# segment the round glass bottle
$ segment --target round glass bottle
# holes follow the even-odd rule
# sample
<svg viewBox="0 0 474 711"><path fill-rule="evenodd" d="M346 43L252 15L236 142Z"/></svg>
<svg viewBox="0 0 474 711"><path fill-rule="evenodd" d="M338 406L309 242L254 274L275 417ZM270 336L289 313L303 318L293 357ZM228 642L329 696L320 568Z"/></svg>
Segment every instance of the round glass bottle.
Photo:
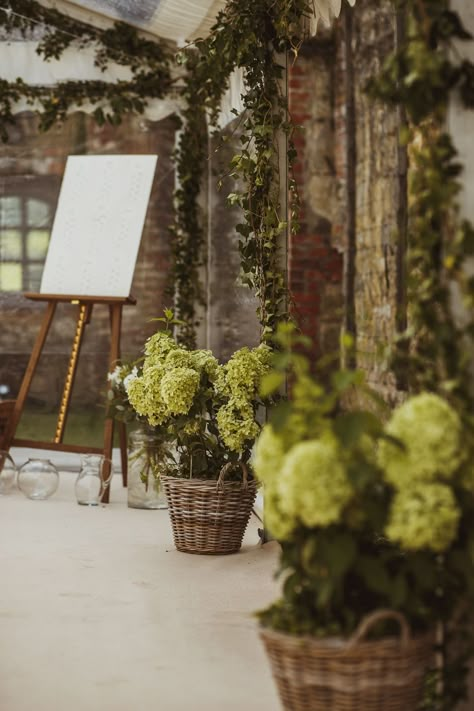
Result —
<svg viewBox="0 0 474 711"><path fill-rule="evenodd" d="M31 458L18 470L18 486L24 495L31 499L38 500L43 500L48 498L56 492L59 484L59 475L57 470L50 460L44 459Z"/></svg>
<svg viewBox="0 0 474 711"><path fill-rule="evenodd" d="M161 488L160 475L162 468L165 451L157 436L151 432L140 429L131 433L129 437L128 466L128 506L132 508L153 509L162 509L167 508L167 499Z"/></svg>

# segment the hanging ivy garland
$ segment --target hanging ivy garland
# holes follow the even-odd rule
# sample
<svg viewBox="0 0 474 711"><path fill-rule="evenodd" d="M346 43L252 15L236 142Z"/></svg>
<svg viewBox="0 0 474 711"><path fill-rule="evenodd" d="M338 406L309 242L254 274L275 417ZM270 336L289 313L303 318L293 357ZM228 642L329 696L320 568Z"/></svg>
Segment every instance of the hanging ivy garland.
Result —
<svg viewBox="0 0 474 711"><path fill-rule="evenodd" d="M70 111L86 103L95 105L94 118L101 125L107 121L117 125L126 113L142 114L149 100L164 98L172 89L177 80L171 76L172 54L164 42L144 40L133 28L124 23L116 23L111 29L101 30L63 15L56 10L45 8L33 0L16 0L14 13L0 8L0 25L7 34L19 32L25 37L31 36L40 24L42 29L37 51L44 60L59 59L63 52L74 43L79 49L91 44L95 49L95 64L104 71L110 62L126 66L132 71L131 80L112 83L103 81L67 81L58 83L53 87L31 86L20 78L13 82L0 79L0 138L4 141L8 140L8 126L14 123L13 106L22 98L38 110L41 130L47 130L57 122L64 120Z"/></svg>

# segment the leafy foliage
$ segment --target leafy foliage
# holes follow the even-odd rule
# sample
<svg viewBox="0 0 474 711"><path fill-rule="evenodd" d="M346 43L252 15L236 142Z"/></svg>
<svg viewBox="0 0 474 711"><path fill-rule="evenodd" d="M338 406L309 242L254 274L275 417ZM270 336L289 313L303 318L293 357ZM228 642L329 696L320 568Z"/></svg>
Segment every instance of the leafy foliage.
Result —
<svg viewBox="0 0 474 711"><path fill-rule="evenodd" d="M189 323L194 317L194 304L198 295L197 274L201 259L202 231L199 225L196 200L206 148L203 140L197 140L205 109L210 123L216 128L221 99L235 68L244 69L245 85L243 100L245 112L236 129L242 149L231 160L230 175L241 186L228 195L229 204L242 207L242 220L236 227L239 238L242 281L252 289L259 301L258 314L264 339L273 332L278 321L285 318L287 294L279 242L280 237L287 227L287 220L281 200L282 178L281 168L280 141L284 135L289 139L287 158L290 173L289 190L292 229L297 229L298 197L291 169L296 153L291 139L293 127L288 111L287 100L282 88L284 58L289 50L296 56L301 39L301 19L311 12L311 4L305 0L277 0L273 1L230 0L217 18L208 38L198 41L179 55L187 70L185 94L188 104L186 122L178 152L178 171L185 181L186 188L177 193L177 226L175 232L175 276L178 282L177 315ZM192 286L185 282L188 274L193 276ZM191 333L187 333L184 341L190 344Z"/></svg>
<svg viewBox="0 0 474 711"><path fill-rule="evenodd" d="M274 370L261 382L265 394L277 391L280 379L275 374L288 374L291 397L273 410L256 446L254 466L256 475L264 484L267 524L281 543L280 575L282 582L282 598L258 615L263 624L289 633L321 636L350 635L364 616L378 608L392 608L403 613L416 633L434 629L439 622L450 623L461 602L470 605L474 592L472 516L474 512L472 489L465 489L464 466L473 467L467 451L460 452L456 461L432 455L433 435L444 415L446 432L441 433L440 451L465 433L464 425L451 407L437 395L421 394L406 401L384 425L384 414L344 409L345 395L350 388L365 388L362 372L341 370L333 374L330 383L311 374L309 361L296 350L305 343L290 324L277 331L278 351L273 358ZM408 483L402 468L398 476L390 464L405 454L409 458L415 453L426 466ZM381 627L376 634L392 634L391 627ZM390 445L381 458L380 449ZM344 481L344 498L339 495Z"/></svg>
<svg viewBox="0 0 474 711"><path fill-rule="evenodd" d="M403 106L409 123L402 138L408 145L410 161L410 194L408 271L409 275L409 327L398 339L393 352L392 365L414 392L437 392L450 401L463 421L463 453L472 463L474 452L474 396L470 366L474 328L474 284L468 264L474 253L474 227L460 217L458 201L462 168L451 137L446 131L446 112L450 100L456 99L470 109L474 109L474 63L461 57L454 43L473 41L458 15L452 11L448 0L393 0L407 20L406 41L387 60L379 76L372 81L369 89L374 95L391 104ZM466 610L462 616L462 623L452 626L447 597L439 600L438 618L444 621L443 670L442 693L434 695L427 708L439 710L453 709L466 695L467 662L474 654L473 619ZM441 562L443 576L450 582L452 614L473 592L472 580L466 573L472 566L472 526L465 519L461 525L456 546ZM460 294L465 312L463 319L453 317L452 291ZM460 494L466 507L472 507L472 479L466 475L471 486L467 495Z"/></svg>
<svg viewBox="0 0 474 711"><path fill-rule="evenodd" d="M23 97L36 109L39 104L40 128L46 130L66 117L71 110L87 103L95 105L94 118L100 125L104 123L119 124L126 113L142 114L149 99L163 98L169 93L175 82L171 75L171 65L172 55L164 42L144 40L135 29L124 23L115 23L111 29L100 30L80 21L68 17L53 9L46 8L33 0L16 0L14 12L10 13L0 8L0 25L7 33L20 32L27 37L40 23L43 28L37 51L44 60L59 59L64 50L73 45L79 49L91 44L95 49L95 63L103 72L111 61L131 68L132 76L131 80L112 83L101 81L64 81L53 87L28 85L21 77L12 83L0 79L0 139L8 141L8 125L13 123L13 104Z"/></svg>
<svg viewBox="0 0 474 711"><path fill-rule="evenodd" d="M467 60L460 60L453 42L472 40L457 14L451 11L447 0L404 0L398 3L408 14L407 40L386 62L379 76L368 86L372 94L391 104L402 105L410 121L401 138L409 145L410 167L410 199L408 269L409 277L409 328L399 339L393 362L395 370L403 373L412 391L430 390L439 392L449 399L467 415L474 410L474 394L469 385L469 355L465 339L474 336L474 280L470 279L466 264L474 253L474 227L460 218L457 200L461 189L460 179L462 168L451 137L446 131L446 112L450 97L459 95L467 108L474 108L474 65ZM461 324L453 317L452 298L453 283L460 288L466 312L466 319Z"/></svg>

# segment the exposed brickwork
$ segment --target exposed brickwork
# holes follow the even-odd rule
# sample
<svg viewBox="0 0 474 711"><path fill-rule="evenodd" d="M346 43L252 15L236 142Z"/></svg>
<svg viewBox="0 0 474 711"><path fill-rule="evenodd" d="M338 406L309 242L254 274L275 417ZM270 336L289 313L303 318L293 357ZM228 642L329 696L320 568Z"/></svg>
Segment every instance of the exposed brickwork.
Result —
<svg viewBox="0 0 474 711"><path fill-rule="evenodd" d="M294 138L299 157L293 170L301 198L300 228L297 234L291 237L289 243L288 281L293 303L292 310L301 328L314 342L313 357L335 350L337 346L340 330L342 311L342 287L343 257L333 244L332 229L336 203L336 187L334 163L334 127L333 120L334 86L333 76L334 46L331 40L325 37L321 40L307 43L294 66L290 68L289 83L289 104L293 121L301 125Z"/></svg>
<svg viewBox="0 0 474 711"><path fill-rule="evenodd" d="M67 156L71 154L101 154L110 153L133 154L159 154L158 164L131 291L137 299L137 306L124 308L122 347L124 357L136 358L140 353L145 338L156 329L150 319L160 315L166 303L164 292L167 282L170 257L168 227L173 219L174 167L170 158L174 147L175 123L171 117L157 123L146 122L142 119L130 118L119 127L99 126L84 114L74 114L64 125L39 135L33 115L21 114L12 128L11 141L3 147L0 162L0 191L3 181L18 175L19 185L25 191L40 178L48 181L46 187L52 203L56 203ZM17 393L45 306L25 300L20 294L0 294L0 309L2 324L0 335L0 383L9 384L13 397ZM57 403L62 389L74 331L75 307L64 305L58 309L31 392L33 402L52 408ZM73 398L73 406L86 406L103 399L109 344L109 320L107 307L96 305L84 339Z"/></svg>

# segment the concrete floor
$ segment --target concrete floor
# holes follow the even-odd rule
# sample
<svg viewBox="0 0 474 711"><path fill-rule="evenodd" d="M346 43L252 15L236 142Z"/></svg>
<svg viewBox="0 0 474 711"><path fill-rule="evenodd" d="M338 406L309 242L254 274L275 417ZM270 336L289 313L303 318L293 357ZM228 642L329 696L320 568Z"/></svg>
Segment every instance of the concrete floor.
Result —
<svg viewBox="0 0 474 711"><path fill-rule="evenodd" d="M129 510L119 476L113 478L110 505L96 508L78 507L74 495L75 474L61 471L61 484L55 495L47 501L30 501L17 490L8 496L0 496L0 711L201 711L277 711L280 706L252 613L275 598L278 589L273 578L278 552L276 543L258 545L257 520L252 519L240 554L228 556L192 556L175 551L167 511Z"/></svg>

